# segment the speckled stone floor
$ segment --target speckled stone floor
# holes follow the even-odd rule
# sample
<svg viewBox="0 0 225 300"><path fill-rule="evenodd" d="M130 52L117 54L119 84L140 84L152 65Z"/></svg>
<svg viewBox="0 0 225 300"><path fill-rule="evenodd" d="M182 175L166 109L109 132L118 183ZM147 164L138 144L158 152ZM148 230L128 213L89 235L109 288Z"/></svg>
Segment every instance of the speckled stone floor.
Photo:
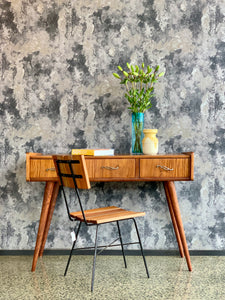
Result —
<svg viewBox="0 0 225 300"><path fill-rule="evenodd" d="M32 256L0 256L0 299L4 300L53 299L59 300L64 299L94 299L98 300L105 299L109 300L142 299L151 299L200 300L214 299L221 300L225 299L225 257L192 256L191 259L193 268L193 272L188 272L185 260L179 257L173 256L146 256L150 274L149 280L146 275L143 263L142 258L138 256L127 256L128 269L124 268L122 257L118 256L98 256L97 261L94 292L90 293L91 283L92 256L73 256L66 278L63 275L67 259L67 256L50 256L46 255L38 261L35 273L31 273Z"/></svg>

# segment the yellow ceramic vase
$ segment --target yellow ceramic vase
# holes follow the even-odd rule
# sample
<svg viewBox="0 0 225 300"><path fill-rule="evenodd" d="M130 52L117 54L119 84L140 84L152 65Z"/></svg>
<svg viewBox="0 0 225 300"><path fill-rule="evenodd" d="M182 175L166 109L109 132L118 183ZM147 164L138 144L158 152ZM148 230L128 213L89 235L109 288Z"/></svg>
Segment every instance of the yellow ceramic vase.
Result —
<svg viewBox="0 0 225 300"><path fill-rule="evenodd" d="M143 154L150 155L154 155L158 153L158 140L156 136L156 135L158 131L157 129L143 129L144 137L142 141L142 144Z"/></svg>

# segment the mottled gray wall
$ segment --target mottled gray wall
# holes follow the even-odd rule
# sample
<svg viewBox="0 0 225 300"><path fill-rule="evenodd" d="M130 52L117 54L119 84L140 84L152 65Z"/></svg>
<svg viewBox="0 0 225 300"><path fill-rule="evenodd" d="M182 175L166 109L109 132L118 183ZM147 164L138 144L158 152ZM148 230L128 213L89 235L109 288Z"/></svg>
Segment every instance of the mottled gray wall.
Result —
<svg viewBox="0 0 225 300"><path fill-rule="evenodd" d="M118 64L125 66L126 62L160 65L166 76L156 86L156 96L153 100L153 108L145 114L145 128L159 128L159 148L161 153L195 151L195 182L176 182L176 186L189 249L224 249L225 233L224 185L225 147L225 83L225 6L223 0L201 0L197 1L179 0L115 0L111 1L91 0L38 0L1 0L0 6L1 63L0 104L1 139L0 144L1 173L0 218L0 249L34 249L44 187L44 183L28 183L25 179L25 152L68 153L73 147L113 147L117 153L128 153L130 149L131 117L123 95L124 89L112 75ZM92 207L101 204L117 204L129 208L146 211L146 218L138 221L145 249L172 249L177 247L161 183L95 183L90 193L83 192L87 206ZM47 243L47 248L70 248L70 236L71 225L67 219L62 199L58 198ZM123 226L131 236L135 233L129 223ZM103 233L104 240L111 231L116 234L115 228L108 228ZM88 231L87 239L93 239Z"/></svg>

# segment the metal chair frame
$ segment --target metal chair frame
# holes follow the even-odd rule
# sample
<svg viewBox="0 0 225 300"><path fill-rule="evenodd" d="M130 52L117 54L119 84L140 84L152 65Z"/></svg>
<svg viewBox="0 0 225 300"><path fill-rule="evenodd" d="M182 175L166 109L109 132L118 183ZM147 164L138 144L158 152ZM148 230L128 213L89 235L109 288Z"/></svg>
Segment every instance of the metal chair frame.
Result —
<svg viewBox="0 0 225 300"><path fill-rule="evenodd" d="M91 292L93 292L94 286L95 269L96 263L96 257L104 250L109 247L121 246L121 247L125 268L127 268L127 265L124 248L125 245L139 244L145 267L147 275L149 279L149 274L147 265L144 254L139 232L135 218L126 218L121 220L106 222L99 224L88 223L86 219L84 210L82 204L78 187L77 188L76 178L82 178L82 175L75 175L72 166L74 164L80 164L80 160L55 160L56 163L61 184L61 187L65 202L68 216L70 221L79 221L75 218L71 218L70 211L63 183L63 177L72 178L74 185L75 193L77 197L84 221L80 221L77 229L75 233L75 239L72 246L66 267L64 274L65 277L68 270L72 255L74 250L81 250L94 249L94 253L92 273L91 288ZM108 245L104 245L98 246L97 240L98 238L98 231L99 225L110 223L114 223L112 222L116 222L118 230L119 237ZM86 226L96 226L95 241L95 247L86 247L78 248L74 249L77 241L82 223L85 223ZM130 220L132 219L135 225L136 232L137 234L138 240L137 242L123 243L119 222L126 220ZM61 171L60 166L61 163L70 165L69 166L71 174L66 174ZM120 244L114 244L114 243L120 239ZM98 254L97 250L101 248L103 248Z"/></svg>

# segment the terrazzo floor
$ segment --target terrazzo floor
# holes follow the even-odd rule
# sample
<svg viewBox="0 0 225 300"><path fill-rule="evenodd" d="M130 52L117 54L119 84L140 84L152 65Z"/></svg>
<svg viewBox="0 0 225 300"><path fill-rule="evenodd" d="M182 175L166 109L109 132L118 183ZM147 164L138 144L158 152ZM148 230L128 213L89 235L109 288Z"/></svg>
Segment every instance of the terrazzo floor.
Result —
<svg viewBox="0 0 225 300"><path fill-rule="evenodd" d="M194 300L206 300L210 299L225 300L225 256L192 256L191 259L193 268L193 272L188 271L185 259L174 256L146 256L150 275L149 280L146 275L143 263L142 258L138 256L127 256L128 269L124 268L122 256L98 256L97 259L94 292L90 293L91 283L91 273L93 256L73 256L66 278L63 275L68 256L53 256L47 255L38 260L37 266L35 272L31 273L32 256L0 256L0 299L4 300L53 299L59 300L64 299L94 299L99 300L103 299L112 300L150 299L153 300L157 299Z"/></svg>

